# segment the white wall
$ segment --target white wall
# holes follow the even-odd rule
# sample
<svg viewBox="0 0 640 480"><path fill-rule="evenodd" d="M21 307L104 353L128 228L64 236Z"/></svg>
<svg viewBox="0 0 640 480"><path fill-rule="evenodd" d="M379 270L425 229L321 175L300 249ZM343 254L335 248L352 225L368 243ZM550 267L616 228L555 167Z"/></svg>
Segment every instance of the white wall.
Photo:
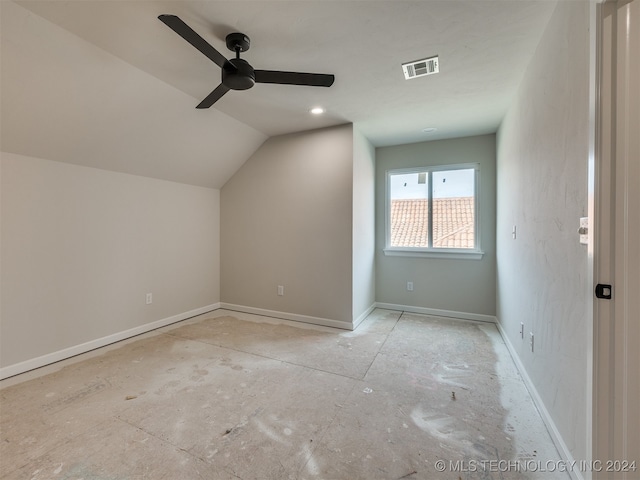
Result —
<svg viewBox="0 0 640 480"><path fill-rule="evenodd" d="M209 309L219 301L219 190L192 186L6 153L1 154L1 338L0 365L5 376L79 352L81 345L96 348L102 339L116 339L123 332L139 332L164 320L177 320L198 309ZM146 305L144 295L150 291L153 295L153 304Z"/></svg>
<svg viewBox="0 0 640 480"><path fill-rule="evenodd" d="M297 319L349 328L352 322L352 304L353 132L352 125L336 127L269 138L221 189L221 299L224 306L248 311L277 312L279 316ZM277 285L284 285L284 296L277 296Z"/></svg>
<svg viewBox="0 0 640 480"><path fill-rule="evenodd" d="M220 188L265 139L265 135L214 108L203 110L194 108L202 98L194 98L28 10L24 5L2 0L0 4L1 79L0 140L2 151L40 158L213 188ZM174 35L152 15L148 20L159 32ZM160 49L162 62L173 62L171 56ZM182 47L182 39L176 38L174 42ZM142 48L131 44L131 49Z"/></svg>
<svg viewBox="0 0 640 480"><path fill-rule="evenodd" d="M587 250L579 241L577 231L580 216L587 216L587 171L589 136L589 2L559 2L524 77L518 92L498 132L498 181L497 236L498 320L571 455L577 459L587 458L586 440L590 432L586 431L587 367L589 349L587 307L592 298L587 283ZM534 353L530 350L528 332L535 335ZM525 338L520 337L520 322L524 322ZM517 239L511 239L513 225L517 226Z"/></svg>
<svg viewBox="0 0 640 480"><path fill-rule="evenodd" d="M352 293L353 310L352 317L355 323L363 319L373 306L375 302L375 149L362 133L353 127L353 223L352 227L353 245L353 278Z"/></svg>
<svg viewBox="0 0 640 480"><path fill-rule="evenodd" d="M477 136L380 148L376 149L376 300L380 303L467 314L469 318L474 318L491 320L495 314L495 157L495 135ZM481 247L485 254L481 260L460 259L445 259L385 256L383 250L385 246L385 192L386 172L391 169L460 163L480 163L480 196L479 200ZM414 292L406 291L406 281L414 282Z"/></svg>

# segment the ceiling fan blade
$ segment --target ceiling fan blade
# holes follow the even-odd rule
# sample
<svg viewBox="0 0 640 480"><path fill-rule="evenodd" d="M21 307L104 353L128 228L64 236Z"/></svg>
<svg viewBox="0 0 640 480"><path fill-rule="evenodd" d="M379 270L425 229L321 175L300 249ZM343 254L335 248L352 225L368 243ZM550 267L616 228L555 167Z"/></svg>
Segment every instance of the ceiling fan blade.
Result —
<svg viewBox="0 0 640 480"><path fill-rule="evenodd" d="M201 103L196 106L197 109L205 109L210 107L217 101L225 94L229 91L229 88L223 84L220 84L217 88L212 91Z"/></svg>
<svg viewBox="0 0 640 480"><path fill-rule="evenodd" d="M316 86L329 87L333 84L335 79L334 75L328 74L306 73L288 72L265 70L254 70L256 84L258 83L288 84L293 85Z"/></svg>
<svg viewBox="0 0 640 480"><path fill-rule="evenodd" d="M227 59L182 20L175 15L163 14L157 18L160 20L198 50L219 66L222 68Z"/></svg>

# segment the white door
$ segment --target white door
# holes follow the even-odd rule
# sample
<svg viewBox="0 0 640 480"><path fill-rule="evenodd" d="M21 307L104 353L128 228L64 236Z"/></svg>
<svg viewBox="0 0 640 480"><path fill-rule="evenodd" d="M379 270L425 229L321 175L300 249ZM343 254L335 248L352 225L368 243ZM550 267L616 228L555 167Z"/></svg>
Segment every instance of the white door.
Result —
<svg viewBox="0 0 640 480"><path fill-rule="evenodd" d="M593 479L636 480L640 478L640 0L619 0L604 3L601 8L599 44L600 72L600 94L597 143L595 218L594 279L596 283L612 284L611 299L596 299L594 308L593 459Z"/></svg>

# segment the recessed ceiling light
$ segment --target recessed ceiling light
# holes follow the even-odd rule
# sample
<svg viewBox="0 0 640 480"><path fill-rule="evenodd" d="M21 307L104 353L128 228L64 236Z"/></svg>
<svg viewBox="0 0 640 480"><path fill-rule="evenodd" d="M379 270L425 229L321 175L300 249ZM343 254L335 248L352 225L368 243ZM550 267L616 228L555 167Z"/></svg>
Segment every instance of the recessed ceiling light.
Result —
<svg viewBox="0 0 640 480"><path fill-rule="evenodd" d="M424 133L433 133L437 131L437 128L433 127L423 128L422 131Z"/></svg>
<svg viewBox="0 0 640 480"><path fill-rule="evenodd" d="M310 112L311 113L315 115L319 115L324 113L325 111L325 109L321 107L315 107L311 109Z"/></svg>

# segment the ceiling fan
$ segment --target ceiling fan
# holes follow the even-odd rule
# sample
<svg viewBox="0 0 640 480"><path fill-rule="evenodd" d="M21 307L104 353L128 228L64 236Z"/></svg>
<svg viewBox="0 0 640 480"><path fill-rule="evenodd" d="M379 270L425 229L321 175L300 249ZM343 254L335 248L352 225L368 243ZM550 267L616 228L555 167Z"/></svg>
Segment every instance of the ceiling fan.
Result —
<svg viewBox="0 0 640 480"><path fill-rule="evenodd" d="M305 73L254 69L248 62L240 58L240 53L248 50L250 46L250 38L243 33L232 33L226 36L226 45L228 49L235 52L235 58L228 60L189 26L176 15L163 14L158 17L165 24L220 67L222 71L222 81L196 108L202 109L210 107L230 90L245 90L251 88L256 83L263 83L314 86L329 87L333 84L335 77L329 74Z"/></svg>

